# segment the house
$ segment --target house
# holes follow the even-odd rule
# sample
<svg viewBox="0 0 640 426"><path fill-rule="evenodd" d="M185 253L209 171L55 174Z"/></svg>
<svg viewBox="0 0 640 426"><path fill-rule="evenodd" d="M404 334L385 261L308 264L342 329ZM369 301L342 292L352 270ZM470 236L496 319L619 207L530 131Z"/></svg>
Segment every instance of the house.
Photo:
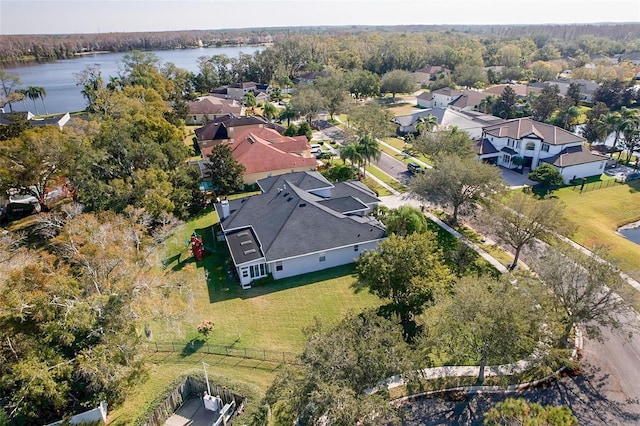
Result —
<svg viewBox="0 0 640 426"><path fill-rule="evenodd" d="M519 84L501 84L489 88L484 90L484 94L491 95L497 97L502 95L506 87L510 87L515 91L516 97L521 98L526 98L530 92L539 92L542 90L536 87Z"/></svg>
<svg viewBox="0 0 640 426"><path fill-rule="evenodd" d="M580 89L582 100L593 102L593 96L600 85L593 81L581 79L555 79L539 83L533 83L529 85L529 87L541 91L544 87L552 85L557 85L561 96L566 96L568 92L569 87L572 83L577 84Z"/></svg>
<svg viewBox="0 0 640 426"><path fill-rule="evenodd" d="M50 116L46 118L36 119L34 118L29 121L33 127L41 127L51 125L56 126L60 131L67 124L70 119L70 113L64 113L66 114L61 114L53 116Z"/></svg>
<svg viewBox="0 0 640 426"><path fill-rule="evenodd" d="M485 99L490 95L476 90L456 90L446 87L428 93L424 92L417 96L417 105L426 108L443 108L450 107L459 110L473 110L478 108L484 98Z"/></svg>
<svg viewBox="0 0 640 426"><path fill-rule="evenodd" d="M215 118L203 126L195 130L196 140L199 148L201 152L206 152L206 149L220 143L232 141L236 130L243 128L268 128L273 129L279 133L283 133L286 129L282 126L276 123L271 123L259 115L245 116L236 116L232 114L229 114Z"/></svg>
<svg viewBox="0 0 640 426"><path fill-rule="evenodd" d="M441 76L447 76L451 75L451 70L443 66L436 66L428 65L415 71L414 74L415 81L420 84L428 84L429 82L437 80Z"/></svg>
<svg viewBox="0 0 640 426"><path fill-rule="evenodd" d="M620 62L624 62L627 61L632 63L633 65L638 66L640 65L640 52L631 52L631 53L620 55L619 60Z"/></svg>
<svg viewBox="0 0 640 426"><path fill-rule="evenodd" d="M206 96L197 99L194 101L189 101L187 105L189 112L186 123L191 125L196 124L202 124L221 116L232 114L236 116L240 116L244 114L244 108L242 104L235 100L222 99L214 96Z"/></svg>
<svg viewBox="0 0 640 426"><path fill-rule="evenodd" d="M479 91L473 90L463 90L461 94L451 102L447 105L451 108L458 110L477 110L481 104L483 100L487 98L489 95L485 93Z"/></svg>
<svg viewBox="0 0 640 426"><path fill-rule="evenodd" d="M398 125L397 131L402 134L407 133L413 133L417 132L416 126L420 121L420 119L432 115L437 119L438 124L442 123L442 118L446 109L442 108L428 108L430 109L417 110L407 115L393 117L392 122Z"/></svg>
<svg viewBox="0 0 640 426"><path fill-rule="evenodd" d="M473 140L481 138L483 132L483 128L490 125L495 125L499 123L504 123L504 119L477 111L465 110L458 110L450 108L446 108L438 125L442 128L455 128L461 131L466 131Z"/></svg>
<svg viewBox="0 0 640 426"><path fill-rule="evenodd" d="M365 251L375 249L386 235L383 225L368 214L379 201L373 192L357 181L332 184L317 172L306 171L265 178L257 182L262 194L244 198L216 203L215 208L220 218L220 225L242 288L250 288L253 281L271 274L275 280L351 263Z"/></svg>
<svg viewBox="0 0 640 426"><path fill-rule="evenodd" d="M293 79L295 84L306 83L313 83L319 78L329 77L330 73L328 70L321 71L306 72Z"/></svg>
<svg viewBox="0 0 640 426"><path fill-rule="evenodd" d="M232 99L242 103L244 100L247 93L252 93L255 97L258 103L270 100L270 96L273 90L271 86L253 82L244 82L242 83L236 83L226 86L219 87L210 92L210 96L223 99Z"/></svg>
<svg viewBox="0 0 640 426"><path fill-rule="evenodd" d="M30 112L26 111L27 112L9 112L11 113L0 112L0 125L10 125L14 123L18 120L27 120L32 127L42 127L50 125L55 126L60 130L67 124L70 119L70 114L68 113L42 118L36 119L34 115Z"/></svg>
<svg viewBox="0 0 640 426"><path fill-rule="evenodd" d="M426 95L423 93L417 96L417 105L426 108L437 108L435 107L445 108L452 102L463 94L464 92L447 87L435 90L429 93L430 96Z"/></svg>
<svg viewBox="0 0 640 426"><path fill-rule="evenodd" d="M604 170L607 157L591 152L585 144L585 139L556 126L534 121L528 118L519 118L484 127L482 137L476 142L475 147L479 159L494 164L511 169L521 168L534 170L543 162L553 165L562 175L565 183L577 178L600 175Z"/></svg>
<svg viewBox="0 0 640 426"><path fill-rule="evenodd" d="M310 153L310 146L305 136L290 137L281 135L275 129L244 127L235 130L233 138L229 143L234 159L245 167L243 177L245 184L252 184L269 176L276 176L297 171L305 171L316 170L319 161ZM202 148L203 159L198 162L202 178L207 178L208 173L207 166L208 158L215 145Z"/></svg>

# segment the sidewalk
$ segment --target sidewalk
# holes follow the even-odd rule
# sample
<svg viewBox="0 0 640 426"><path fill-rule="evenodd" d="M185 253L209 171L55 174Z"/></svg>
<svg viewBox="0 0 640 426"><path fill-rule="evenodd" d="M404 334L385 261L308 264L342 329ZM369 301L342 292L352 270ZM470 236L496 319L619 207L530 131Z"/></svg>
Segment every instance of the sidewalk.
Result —
<svg viewBox="0 0 640 426"><path fill-rule="evenodd" d="M455 237L460 240L466 245L477 253L486 260L494 267L503 274L509 272L506 266L505 266L492 256L474 243L452 228L430 212L424 212L425 216L426 216ZM393 196L380 197L382 204L390 208L397 208L403 205L410 205L420 210L421 204L417 199L404 195L391 195Z"/></svg>

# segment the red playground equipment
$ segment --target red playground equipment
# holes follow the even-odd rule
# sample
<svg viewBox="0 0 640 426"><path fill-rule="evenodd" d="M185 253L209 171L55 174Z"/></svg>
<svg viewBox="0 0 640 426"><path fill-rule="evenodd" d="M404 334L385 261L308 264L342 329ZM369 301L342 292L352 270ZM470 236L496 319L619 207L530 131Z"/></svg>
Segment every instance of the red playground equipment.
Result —
<svg viewBox="0 0 640 426"><path fill-rule="evenodd" d="M197 261L201 261L204 253L204 249L202 236L199 235L194 232L190 239L192 250L193 255L195 256Z"/></svg>

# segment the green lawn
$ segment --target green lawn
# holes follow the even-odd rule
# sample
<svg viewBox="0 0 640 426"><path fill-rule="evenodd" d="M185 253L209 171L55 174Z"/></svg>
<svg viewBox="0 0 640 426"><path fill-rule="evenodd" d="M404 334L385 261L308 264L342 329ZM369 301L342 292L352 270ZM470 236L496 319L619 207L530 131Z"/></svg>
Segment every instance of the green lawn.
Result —
<svg viewBox="0 0 640 426"><path fill-rule="evenodd" d="M408 191L408 188L379 169L374 166L367 166L366 168L367 172L373 175L391 187L399 192L403 193Z"/></svg>
<svg viewBox="0 0 640 426"><path fill-rule="evenodd" d="M581 193L569 187L558 189L553 194L565 203L567 207L565 216L577 227L572 239L588 248L598 245L604 245L609 247L611 256L618 260L622 269L637 280L640 280L640 246L628 240L616 233L617 229L624 224L640 220L640 181L632 181L631 183Z"/></svg>
<svg viewBox="0 0 640 426"><path fill-rule="evenodd" d="M197 337L196 327L201 320L208 319L215 323L214 331L209 339L209 343L279 351L300 352L305 341L302 329L312 324L315 318L328 322L337 321L350 310L359 311L379 302L376 297L363 293L355 294L351 287L353 265L348 265L259 285L244 291L228 272L230 268L230 259L225 242L214 242L211 229L218 221L216 213L210 212L187 224L168 242L165 266L166 281L190 283L192 312L176 323L176 327L167 327L166 321L154 321L153 326L154 340L161 341L179 340L184 342ZM195 262L185 245L185 239L195 230L203 236L205 245L211 252L200 262ZM174 295L187 299L187 291ZM319 229L313 232L323 232Z"/></svg>
<svg viewBox="0 0 640 426"><path fill-rule="evenodd" d="M220 384L225 384L230 382L241 383L258 388L263 395L275 376L277 366L262 362L209 355L196 354L188 357L184 357L178 354L162 354L151 354L148 361L149 375L148 379L127 396L125 402L112 411L110 409L108 419L110 425L116 426L133 424L165 389L169 388L178 377L191 373L195 375L203 373L202 362L207 362L207 371L211 383Z"/></svg>

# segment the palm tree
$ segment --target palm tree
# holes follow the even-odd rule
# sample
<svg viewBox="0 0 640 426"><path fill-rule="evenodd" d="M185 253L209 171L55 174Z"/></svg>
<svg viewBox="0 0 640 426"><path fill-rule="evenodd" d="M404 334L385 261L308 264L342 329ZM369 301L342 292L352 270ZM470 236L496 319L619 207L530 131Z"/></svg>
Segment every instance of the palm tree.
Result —
<svg viewBox="0 0 640 426"><path fill-rule="evenodd" d="M570 107L566 109L562 112L563 118L563 128L570 131L573 129L575 119L580 115L580 111L578 107L574 106L570 106Z"/></svg>
<svg viewBox="0 0 640 426"><path fill-rule="evenodd" d="M352 169L355 166L359 167L360 163L362 162L363 158L358 148L358 144L354 143L350 143L345 145L340 146L339 151L339 155L342 160L346 165L346 159L350 161L352 165Z"/></svg>
<svg viewBox="0 0 640 426"><path fill-rule="evenodd" d="M397 208L389 210L384 217L383 223L384 222L388 234L392 233L401 236L406 236L415 233L424 233L428 228L428 223L426 217L422 212L411 206L405 205Z"/></svg>
<svg viewBox="0 0 640 426"><path fill-rule="evenodd" d="M619 124L621 117L619 113L609 112L601 116L596 124L599 133L606 139L612 132L616 132L613 147L616 148L619 136Z"/></svg>
<svg viewBox="0 0 640 426"><path fill-rule="evenodd" d="M45 109L45 114L48 114L44 99L46 98L47 92L46 94L46 89L43 87L38 87L39 95L39 97L43 105L44 111Z"/></svg>
<svg viewBox="0 0 640 426"><path fill-rule="evenodd" d="M36 101L40 96L40 88L35 86L30 86L26 89L27 91L27 96L34 102L35 112L36 110L36 115L38 115L38 110Z"/></svg>
<svg viewBox="0 0 640 426"><path fill-rule="evenodd" d="M424 131L432 131L434 127L438 125L438 121L436 117L430 114L425 117L419 117L418 122L415 127L418 132L421 133Z"/></svg>
<svg viewBox="0 0 640 426"><path fill-rule="evenodd" d="M382 151L378 142L376 139L369 135L365 135L367 136L362 137L357 145L357 149L361 156L365 164L364 173L366 176L366 163L371 163L371 159L375 159L377 161L380 159Z"/></svg>
<svg viewBox="0 0 640 426"><path fill-rule="evenodd" d="M289 104L286 104L284 109L282 111L279 116L279 118L281 121L285 119L287 120L287 126L291 125L290 124L291 119L295 119L298 115L297 111Z"/></svg>

